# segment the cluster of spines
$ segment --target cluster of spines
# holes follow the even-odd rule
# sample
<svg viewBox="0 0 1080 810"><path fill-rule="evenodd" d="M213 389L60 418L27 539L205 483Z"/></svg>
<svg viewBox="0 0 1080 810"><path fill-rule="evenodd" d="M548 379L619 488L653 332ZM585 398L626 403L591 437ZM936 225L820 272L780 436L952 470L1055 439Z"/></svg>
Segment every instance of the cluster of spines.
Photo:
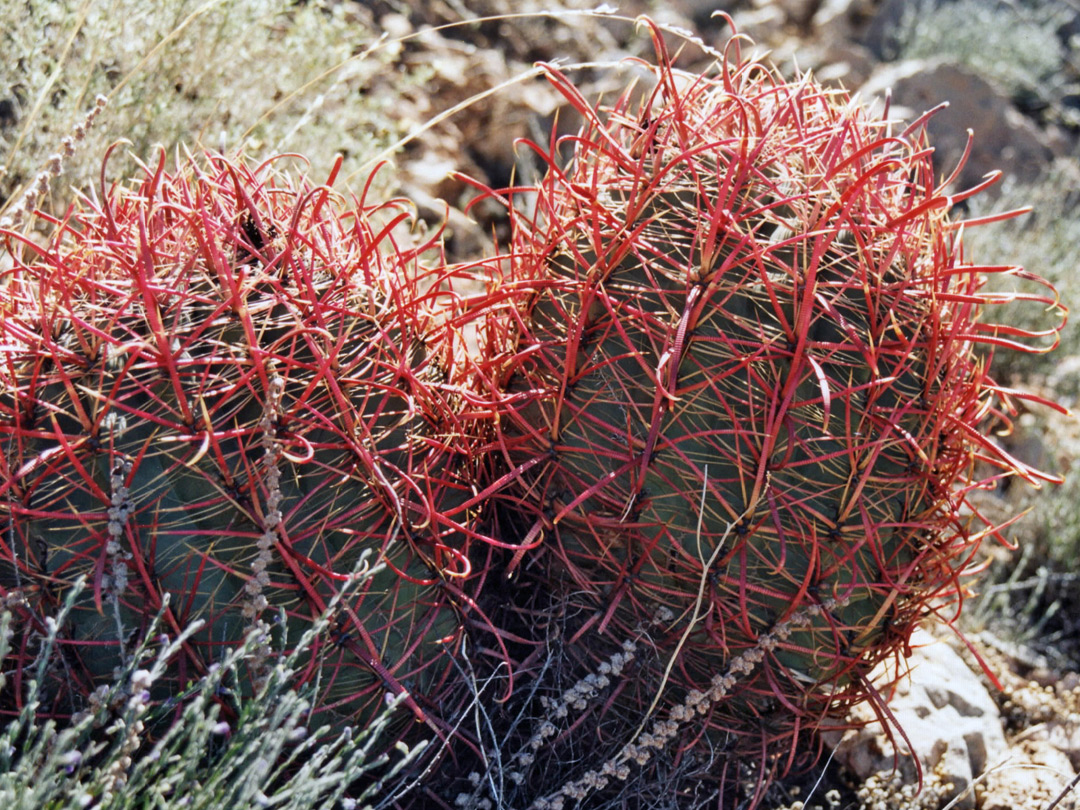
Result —
<svg viewBox="0 0 1080 810"><path fill-rule="evenodd" d="M434 316L455 346L441 350L441 360L446 363L447 383L431 385L438 392L432 399L439 402L437 419L448 419L453 424L447 435L422 437L421 445L413 446L419 456L426 450L448 450L466 457L482 441L491 441L485 450L508 462L494 480L478 481L475 485L466 478L475 474L475 469L457 479L439 469L440 458L427 457L420 464L424 474L414 477L407 495L388 481L387 472L400 473L394 462L383 458L372 459L371 493L397 522L383 534L411 544L427 570L419 575L400 560L390 559L397 574L413 584L436 586L440 594L455 594L455 604L476 605L457 585L468 576L471 563L463 546L479 535L469 518L487 496L497 493L512 482L525 480L524 488L502 498L536 517L524 541L489 538L491 547L509 548L515 552L511 567L517 567L524 555L547 540L547 546L555 550L547 555L571 572L569 576L591 593L603 593L606 603L598 605L605 612L597 627L601 632L628 632L643 611L654 611L656 594L671 596L672 589L700 595L698 574L705 578L709 566L704 557L691 561L688 577L684 570L670 580L650 583L640 591L640 571L626 572L620 560L615 570L602 571L608 562L588 546L605 542L618 532L633 533L642 529L637 522L642 504L655 495L640 485L623 504L620 520L594 514L581 523L571 513L583 504L603 495L604 486L617 477L589 480L586 473L566 472L566 455L560 455L550 424L527 424L536 413L519 406L536 395L564 397L573 384L555 374L544 377L541 385L522 391L505 390L513 372L520 372L521 357L508 360L505 354L489 363L489 359L470 357L458 328L473 316L456 319L457 303L449 303L452 314ZM802 655L821 652L815 648L825 634L846 637L825 654L831 661L825 668L827 677L807 679L819 687L831 678L833 687L856 668L868 666L875 660L894 651L903 629L925 613L925 606L938 597L960 597L959 572L981 533L973 538L968 525L957 517L956 503L963 500L964 489L984 485L986 482L965 480L957 491L955 485L976 458L995 462L1001 471L995 475L1013 475L1035 478L1034 472L1006 458L986 439L968 429L997 406L998 389L984 376L985 368L963 363L951 365L947 357L926 359L926 367L915 371L916 378L936 363L948 373L972 374L978 377L971 385L957 385L958 398L944 403L939 412L929 414L923 401L904 409L903 415L917 420L930 414L922 433L908 433L906 424L896 426L901 444L918 449L928 443L935 446L925 458L911 464L910 481L936 503L910 520L913 549L923 528L930 530L943 517L955 533L945 539L934 538L915 554L918 559L902 561L915 573L915 584L928 584L924 591L908 590L909 585L892 572L882 570L882 581L827 583L847 587L848 595L841 599L826 599L822 607L807 603L819 585L804 581L790 618L766 629L777 603L790 596L782 588L775 590L745 572L734 579L712 574L710 587L740 588L751 593L740 606L744 615L729 617L744 632L731 634L731 646L725 645L723 675L707 665L708 683L688 687L685 702L671 705L666 719L656 721L647 733L625 745L617 757L604 762L598 770L587 771L580 779L567 783L555 795L536 801L537 809L560 807L565 799L580 799L607 785L611 779L626 780L630 764L647 765L656 751L667 748L685 724L708 714L717 703L729 700L744 682L750 690L761 689L759 678L756 684L750 683L763 664L774 665L778 650ZM634 243L637 234L630 228L614 241L623 258L632 254L642 262L668 263L667 268L685 272L686 278L695 285L708 285L708 266L747 247L758 251L753 260L764 261L770 251L779 256L786 249L793 266L800 258L798 239L783 233L782 216L769 214L755 221L752 216L741 218L737 207L703 210L695 200L687 211L677 210L698 181L691 172L680 172L677 180L657 198L673 209L651 211L651 225L657 226L661 241ZM673 143L661 143L655 137L660 130L658 121L671 112L664 107L681 108L674 117L694 107L715 86L707 81L688 80L676 89L680 81L689 77L677 77L662 47L657 116L632 115L623 101L618 104L611 119L613 126L601 119L592 108L556 70L550 73L554 81L580 111L585 113L591 128L580 141L587 152L591 147L619 164L610 176L585 178L585 182L572 170L562 173L553 154L545 156L553 167L549 185L538 189L540 197L565 181L572 196L591 199L590 217L584 217L596 226L589 236L607 238L603 230L615 223L610 211L641 201L634 199L634 182L621 184L619 172L629 168L632 173L645 164L641 161L643 155L664 156ZM247 572L231 563L223 567L243 580L242 616L249 626L269 633L269 625L261 618L268 605L265 590L275 584L267 570L271 567L275 549L284 550L301 566L315 564L318 574L304 583L317 606L325 601L318 588L327 584L316 561L289 547L283 524L288 521L280 506L285 433L279 436L278 426L283 423L282 392L286 382L264 368L259 375L262 388L255 395L263 401L262 419L258 423L259 439L250 446L262 448L260 491L265 505ZM869 154L880 146L880 162L856 177L855 184L879 184L874 202L897 215L882 224L882 232L905 234L918 243L924 237L932 242L930 253L939 255L954 250L950 235L958 226L945 218L947 207L959 198L945 198L934 185L923 143L907 131L897 138L890 137L858 145L857 152ZM566 256L551 260L551 248L566 249L565 234L581 223L532 220L519 229L518 252L507 262L525 267L524 276L511 279L506 285L487 298L484 306L502 311L500 317L488 319L481 328L489 330L480 343L488 349L514 347L524 319L518 306L521 299L560 287L566 281L544 277L551 265L567 261ZM973 342L1012 343L1013 336L1005 326L977 324L977 311L992 300L979 294L973 268L964 268L954 258L943 273L919 277L912 265L904 269L909 274L897 280L898 300L911 292L910 301L931 300L953 307L955 322L972 331L949 335L960 354L968 353ZM119 459L110 470L107 533L111 538L105 547L106 570L110 572L95 583L99 600L103 594L112 605L120 623L120 604L129 583L129 561L133 558L120 541L127 531L128 518L138 513L139 505L130 495L131 460ZM756 97L740 99L745 109L757 109L760 121L782 119L785 104L798 103L820 93L813 101L827 110L836 109L836 102L807 82L787 87L757 63L736 63L738 67L722 66L723 91L739 95L740 83L750 75L761 79ZM898 625L875 650L859 649L850 643L856 631L862 629L849 615L833 615L861 601L852 595L860 589L891 589L912 599L906 604L893 605L891 616ZM838 419L838 402L864 392L853 379L842 380L817 361L806 363L802 371L813 370L783 393L816 412L824 411L825 421ZM632 641L601 668L543 706L562 720L570 711L582 711L610 684L637 650ZM266 243L283 235L274 232L275 224L264 228L248 199L249 217L239 227L248 238L236 244L237 254L245 261L270 266L282 255ZM767 437L755 461L741 458L738 453L728 459L753 491L748 500L752 507L770 498L769 483L771 472L766 458L781 442L777 432ZM771 176L766 169L756 183L754 194L774 194L776 199L760 206L761 210L779 212L785 206L798 206L808 197L789 197L790 179L781 174ZM557 732L551 721L540 724L513 762L521 771L512 771L510 779L523 782L532 757ZM856 230L845 231L847 238L856 240L851 254L884 262L884 257L895 248ZM590 272L602 272L618 265L610 256L591 256L578 242L571 245L569 264L584 261L591 264ZM660 397L660 407L653 416L667 414L678 397L675 374L665 378L661 370L654 370L660 395L669 395L670 402ZM643 471L657 450L655 427L651 434L629 437ZM911 170L910 185L880 183L890 160ZM568 334L564 353L556 358L566 366L577 367L580 356L574 354L584 340L583 334ZM779 349L774 345L775 357L795 361L807 343L805 331ZM740 543L745 535L765 526L764 512L776 513L778 507L764 507L754 520L738 523ZM406 687L384 665L376 667L381 687L404 692ZM686 348L684 331L667 349L667 363L675 369ZM859 683L856 677L846 682L847 696L827 689L826 704L855 698ZM750 170L752 162L764 154L740 153L729 167L733 174ZM526 433L495 432L484 418L496 413L504 425L511 421ZM767 219L770 226L776 226L765 249L755 245L756 230ZM830 450L821 461L826 467L857 456L848 450ZM709 233L680 230L680 216L700 219ZM815 499L814 481L807 479L805 490L795 489L797 500ZM783 169L784 154L765 154L762 165ZM434 292L422 305L436 312L448 302L435 303L434 299L454 297ZM394 300L387 307L410 308L427 294L418 292L410 301ZM692 158L695 146L677 143L677 159ZM829 540L841 542L847 535L836 518ZM550 485L560 474L580 491L560 490L558 485ZM342 611L362 638L366 631L354 613ZM296 219L289 226L278 220L286 241L296 236ZM467 417L448 405L450 397L474 411ZM711 241L712 254L692 255L700 247L695 240ZM843 323L851 313L835 306L828 315ZM648 314L633 308L617 313L618 317L643 318ZM726 521L746 505L724 503ZM435 477L457 491L449 496L431 483ZM603 307L611 304L603 295L590 298L588 304ZM841 123L857 134L862 122L852 118ZM376 648L373 638L367 637L356 648L370 651ZM263 277L260 281L271 288L285 276ZM896 373L901 378L909 367L904 360L895 364ZM966 285L953 286L953 276L966 272ZM682 493L695 499L700 479ZM252 668L256 671L265 664L257 659L269 651L267 647L258 654ZM774 312L781 320L789 314L773 301ZM739 448L753 444L747 431L738 443ZM675 127L670 131L685 138L692 129ZM898 383L894 389L904 396L915 392ZM310 258L314 245L294 247ZM425 280L430 290L440 289L441 280ZM571 295L579 291L576 282L563 287ZM889 207L897 201L909 206L905 211ZM329 365L315 368L317 374L328 375ZM390 226L374 237L375 242L391 232ZM678 596L670 598L674 607L685 606ZM630 141L620 140L630 128L635 136ZM926 193L925 199L910 194L912 188ZM534 345L521 355L536 358ZM559 532L575 536L564 545ZM928 233L914 235L914 229L928 226ZM1004 268L974 268L985 272L1004 271ZM106 343L101 350L107 355L115 350ZM844 268L843 261L834 257L832 265ZM821 707L802 708L809 716ZM21 590L10 588L6 594L12 598ZM697 539L700 550L702 531L699 522ZM193 291L193 302L206 291ZM456 363L472 366L463 373ZM802 389L814 389L809 400ZM775 694L785 700L783 686ZM715 532L706 539L716 541L719 535ZM151 185L160 179L160 166ZM596 429L611 428L613 425L595 425ZM309 190L316 200L321 191ZM835 227L838 240L843 228ZM325 205L325 195L315 208ZM462 445L455 444L459 439L469 439ZM996 532L992 525L983 534ZM625 388L615 395L629 395ZM641 405L628 396L633 407ZM424 713L412 704L419 717ZM358 433L367 429L357 424ZM672 632L669 637L686 637ZM290 565L295 577L297 565ZM600 581L614 573L614 579ZM283 259L279 269L290 262ZM759 337L769 337L763 329ZM935 444L943 436L941 448ZM879 622L884 614L874 615ZM631 355L636 347L628 346Z"/></svg>
<svg viewBox="0 0 1080 810"><path fill-rule="evenodd" d="M639 109L626 96L601 113L553 66L548 76L586 121L581 133L547 148L530 144L550 172L538 186L498 191L514 223L514 242L488 303L511 301L509 348L475 374L506 403L492 450L513 485L496 494L544 552L539 565L577 608L597 611L596 631L616 639L631 637L635 625L661 603L685 619L705 594L694 643L683 646L685 624L658 638L658 649L681 653L674 677L688 694L709 692L718 668L726 672L726 705L707 719L715 729L794 755L798 733L852 702L872 698L863 676L879 661L897 654L915 623L965 594L962 579L981 541L1002 527L976 525L965 512L966 493L1015 475L1035 484L1045 476L1005 455L982 427L990 414L1007 415L1014 394L993 382L977 347L1020 346L1033 335L985 320L984 312L1006 299L981 292L982 276L1014 269L965 264L959 239L966 222L950 219L949 209L986 186L950 195L934 171L921 119L898 133L837 91L822 90L808 77L786 83L764 63L739 59L737 39L715 77L684 75L672 67L660 31L653 30L661 63ZM839 609L778 637L768 630L774 620L829 592L844 595ZM784 706L790 720L764 728L747 704ZM706 399L714 409L680 425ZM1063 312L1052 289L1038 300Z"/></svg>
<svg viewBox="0 0 1080 810"><path fill-rule="evenodd" d="M48 693L60 714L94 691L101 660L123 661L126 640L160 604L162 591L183 586L164 619L175 632L200 614L210 625L183 647L171 678L181 681L208 671L221 643L241 643L244 630L259 629L264 638L250 666L256 687L270 651L267 609L285 609L292 628L322 612L360 549L384 553L389 570L352 597L336 642L315 644L312 666L302 676L330 683L323 700L345 716L381 705L383 693L404 694L413 713L424 718L423 697L424 669L446 665L461 631L459 610L469 610L468 585L442 589L444 581L468 577L468 544L478 536L467 474L467 417L462 417L438 367L447 358L435 324L440 312L454 307L446 268L422 266L418 257L438 240L405 249L394 233L410 216L398 200L376 206L340 198L326 186L297 183L269 161L257 167L216 156L185 160L170 174L163 155L134 186L103 187L99 202L84 198L56 226L51 242L42 247L13 231L5 232L17 263L6 280L3 319L3 514L13 529L3 540L4 591L30 594L20 605L26 640L61 599L40 584L43 577L64 583L88 573L92 600L72 612L73 635L59 643L73 652L71 674L58 674ZM101 645L108 654L87 656L87 645ZM112 631L90 614L103 610Z"/></svg>

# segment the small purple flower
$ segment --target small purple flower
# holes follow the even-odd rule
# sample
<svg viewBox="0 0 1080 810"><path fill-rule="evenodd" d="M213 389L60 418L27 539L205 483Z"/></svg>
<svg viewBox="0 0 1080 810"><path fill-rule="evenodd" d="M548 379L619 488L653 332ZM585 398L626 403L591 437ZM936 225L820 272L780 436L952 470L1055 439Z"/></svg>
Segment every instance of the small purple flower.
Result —
<svg viewBox="0 0 1080 810"><path fill-rule="evenodd" d="M71 775L79 766L83 757L80 751L73 750L67 752L60 758L60 762L64 767L66 774Z"/></svg>

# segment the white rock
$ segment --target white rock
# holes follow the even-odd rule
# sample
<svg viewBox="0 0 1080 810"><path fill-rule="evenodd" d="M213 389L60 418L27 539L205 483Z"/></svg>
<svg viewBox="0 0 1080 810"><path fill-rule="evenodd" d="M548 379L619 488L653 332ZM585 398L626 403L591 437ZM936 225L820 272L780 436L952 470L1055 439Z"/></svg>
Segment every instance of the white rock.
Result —
<svg viewBox="0 0 1080 810"><path fill-rule="evenodd" d="M901 676L888 702L889 708L920 760L924 774L936 769L944 781L953 784L952 796L961 795L972 782L973 777L1006 758L1008 749L997 707L987 690L954 650L922 630L913 635L911 657L906 661L907 674ZM835 758L862 780L876 773L893 770L896 749L875 718L872 708L865 704L855 710L852 720L869 722L865 728L850 730L841 736L836 731L825 735L826 743L835 746ZM894 730L892 737L902 753L897 762L906 782L913 783L916 778L916 770L903 736ZM896 678L892 666L881 665L870 678L883 689ZM959 810L974 810L975 793L969 792L954 805Z"/></svg>
<svg viewBox="0 0 1080 810"><path fill-rule="evenodd" d="M1015 745L1010 751L1009 760L990 772L978 789L980 810L1018 810L1022 808L1036 810L1047 807L1060 796L1075 774L1067 757L1051 745L1042 741L1028 740ZM1076 793L1063 797L1054 810L1076 810L1078 803Z"/></svg>

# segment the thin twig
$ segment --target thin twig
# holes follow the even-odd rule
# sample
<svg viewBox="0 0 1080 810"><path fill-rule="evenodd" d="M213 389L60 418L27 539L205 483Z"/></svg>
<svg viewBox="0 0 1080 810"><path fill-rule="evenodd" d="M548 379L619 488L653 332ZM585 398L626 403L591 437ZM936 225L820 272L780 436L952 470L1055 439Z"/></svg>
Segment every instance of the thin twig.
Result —
<svg viewBox="0 0 1080 810"><path fill-rule="evenodd" d="M1044 810L1054 810L1066 797L1069 793L1073 791L1080 782L1080 773L1072 779L1052 802Z"/></svg>

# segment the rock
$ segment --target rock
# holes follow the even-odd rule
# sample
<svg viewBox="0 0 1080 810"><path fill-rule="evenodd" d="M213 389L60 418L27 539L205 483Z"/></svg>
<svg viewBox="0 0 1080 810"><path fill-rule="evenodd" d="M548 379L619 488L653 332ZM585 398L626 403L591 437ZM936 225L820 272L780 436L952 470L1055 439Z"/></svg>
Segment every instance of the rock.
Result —
<svg viewBox="0 0 1080 810"><path fill-rule="evenodd" d="M1067 757L1074 769L1080 770L1080 674L1070 672L1055 679L1052 683L1041 686L1034 682L1011 689L1004 708L1013 722L1025 726L1018 734L1019 739L1046 742Z"/></svg>
<svg viewBox="0 0 1080 810"><path fill-rule="evenodd" d="M967 790L975 776L1004 759L1008 750L997 706L979 679L952 648L919 630L912 638L913 652L888 702L889 708L920 760L924 773L936 772L943 783L953 785L947 796L960 798L954 806L960 810L975 809L975 795ZM903 737L894 731L892 742L877 722L872 709L864 704L853 710L852 721L868 723L864 728L824 734L826 743L835 746L834 757L860 779L892 770L896 761L906 783L916 782L916 770ZM896 681L895 668L883 664L871 675L871 681L880 685ZM901 748L901 756L897 758L894 743Z"/></svg>
<svg viewBox="0 0 1080 810"><path fill-rule="evenodd" d="M818 81L831 85L838 85L850 91L859 88L870 77L875 64L866 49L846 41L833 42L825 39L814 41L789 39L773 47L771 57L787 75L795 75L797 70L805 72L809 67Z"/></svg>
<svg viewBox="0 0 1080 810"><path fill-rule="evenodd" d="M1026 740L1011 747L1009 760L1000 767L990 771L977 789L980 810L1017 810L1029 808L1033 810L1046 807L1059 796L1076 774L1067 757L1045 741ZM1065 796L1054 810L1077 810L1078 804L1076 793Z"/></svg>
<svg viewBox="0 0 1080 810"><path fill-rule="evenodd" d="M812 29L823 38L833 42L851 41L873 15L873 0L823 0L815 12L811 22Z"/></svg>
<svg viewBox="0 0 1080 810"><path fill-rule="evenodd" d="M691 21L694 27L704 35L708 34L711 29L723 27L719 17L714 17L714 13L725 10L731 13L733 4L720 2L716 0L675 0L664 5L673 9ZM661 4L651 3L642 3L643 8L640 13L650 14ZM621 12L629 16L625 3L611 4L619 7Z"/></svg>
<svg viewBox="0 0 1080 810"><path fill-rule="evenodd" d="M863 85L872 73L875 64L870 53L864 48L851 42L841 41L827 46L821 65L816 72L818 79L826 82L842 84L845 88L854 89Z"/></svg>
<svg viewBox="0 0 1080 810"><path fill-rule="evenodd" d="M506 229L506 213L473 208L470 217L486 210L494 219L472 222L459 211L477 194L474 186L462 180L457 171L491 187L504 187L516 175L527 183L533 175L518 164L530 157L527 149L515 152L515 141L548 131L563 97L541 76L517 79L529 70L528 65L507 58L496 49L462 41L433 28L415 24L401 14L386 14L380 19L387 30L402 34L414 25L415 35L401 43L397 60L408 69L426 77L423 84L401 83L393 71L378 77L370 93L377 98L380 82L395 101L394 114L404 130L415 131L401 154L398 184L416 205L423 221L432 227L447 219L446 246L450 260L487 254L493 229Z"/></svg>
<svg viewBox="0 0 1080 810"><path fill-rule="evenodd" d="M1037 740L1045 734L1045 741L1068 758L1074 770L1080 770L1080 727L1075 718L1056 718L1034 732L1031 739Z"/></svg>
<svg viewBox="0 0 1080 810"><path fill-rule="evenodd" d="M975 185L990 171L1000 169L1008 176L1025 183L1035 182L1053 155L1037 127L1016 110L1007 95L972 70L941 60L905 60L879 66L860 90L863 95L882 97L891 87L893 108L889 116L912 120L945 100L951 105L934 116L928 124L930 140L935 146L935 164L944 177L950 174L965 149L968 127L975 133L970 157L957 182L959 189Z"/></svg>
<svg viewBox="0 0 1080 810"><path fill-rule="evenodd" d="M775 0L775 4L781 8L789 23L802 27L807 26L822 4L822 0Z"/></svg>
<svg viewBox="0 0 1080 810"><path fill-rule="evenodd" d="M386 36L393 39L401 39L410 35L414 32L414 28L409 20L405 15L398 13L390 13L381 17L379 21L379 27Z"/></svg>
<svg viewBox="0 0 1080 810"><path fill-rule="evenodd" d="M736 27L739 32L748 36L758 45L769 43L782 33L785 18L782 9L772 5L733 13L733 19Z"/></svg>

